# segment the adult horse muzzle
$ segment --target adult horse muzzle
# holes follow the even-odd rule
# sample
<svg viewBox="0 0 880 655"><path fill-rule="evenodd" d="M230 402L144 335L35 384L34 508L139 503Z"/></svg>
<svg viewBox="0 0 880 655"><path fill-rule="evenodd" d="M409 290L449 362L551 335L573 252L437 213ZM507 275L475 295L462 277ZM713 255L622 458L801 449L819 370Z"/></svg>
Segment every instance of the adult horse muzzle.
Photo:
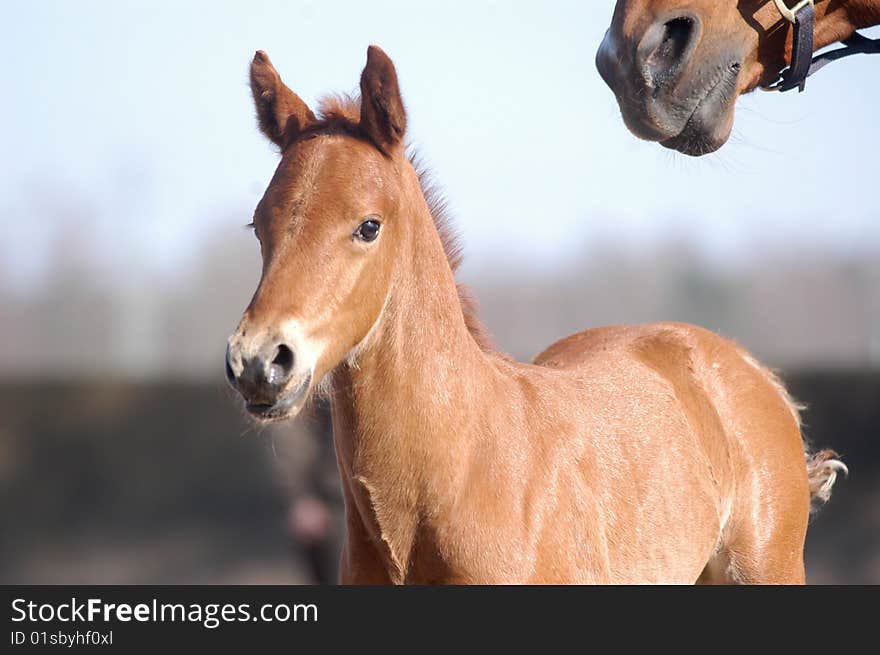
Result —
<svg viewBox="0 0 880 655"><path fill-rule="evenodd" d="M714 29L703 23L698 15L689 9L677 9L655 14L649 9L625 19L617 13L597 53L596 64L600 74L615 94L626 126L635 135L690 155L702 155L716 150L726 142L733 125L734 106L738 95L755 87L754 70L740 76L741 69L751 61L750 45L742 38ZM815 13L813 4L826 0L771 0L783 20L793 25L793 45L790 65L777 74L772 67L762 74L763 89L781 91L804 88L806 79L832 61L856 54L880 54L880 39L870 39L857 33L842 41L843 47L813 55ZM782 43L787 35L777 20L772 29ZM783 63L783 52L775 55Z"/></svg>
<svg viewBox="0 0 880 655"><path fill-rule="evenodd" d="M742 58L742 54L717 48L714 43L706 44L702 40L703 26L699 17L690 11L665 14L629 34L618 33L615 27L608 30L597 53L596 64L601 76L615 94L625 123L635 135L691 155L700 155L715 150L725 142L730 130Z"/></svg>

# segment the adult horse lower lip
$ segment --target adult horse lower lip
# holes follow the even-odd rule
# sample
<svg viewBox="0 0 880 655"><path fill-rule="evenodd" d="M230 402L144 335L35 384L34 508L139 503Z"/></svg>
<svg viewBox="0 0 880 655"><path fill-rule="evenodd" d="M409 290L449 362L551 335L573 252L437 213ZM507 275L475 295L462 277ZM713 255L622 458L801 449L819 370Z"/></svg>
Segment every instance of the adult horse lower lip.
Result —
<svg viewBox="0 0 880 655"><path fill-rule="evenodd" d="M679 134L660 142L663 146L691 156L701 156L717 150L725 143L729 130L723 123L719 123L718 116L724 116L729 106L736 98L737 79L741 64L734 62L723 69L717 80L707 85L707 90L698 101ZM719 134L719 127L723 128Z"/></svg>
<svg viewBox="0 0 880 655"><path fill-rule="evenodd" d="M282 394L273 404L245 402L245 409L252 417L265 421L283 420L290 416L293 411L299 408L307 395L311 385L312 377L309 373L297 388L292 391Z"/></svg>

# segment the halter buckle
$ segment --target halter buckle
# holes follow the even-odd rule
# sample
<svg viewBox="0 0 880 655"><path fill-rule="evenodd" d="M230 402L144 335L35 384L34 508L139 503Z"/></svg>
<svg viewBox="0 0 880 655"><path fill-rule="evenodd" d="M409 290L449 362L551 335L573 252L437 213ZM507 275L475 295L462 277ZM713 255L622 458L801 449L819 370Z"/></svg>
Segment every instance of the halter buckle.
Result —
<svg viewBox="0 0 880 655"><path fill-rule="evenodd" d="M801 0L794 6L790 8L786 3L786 0L774 0L776 7L785 20L793 24L795 23L797 13L806 6L814 6L814 0Z"/></svg>

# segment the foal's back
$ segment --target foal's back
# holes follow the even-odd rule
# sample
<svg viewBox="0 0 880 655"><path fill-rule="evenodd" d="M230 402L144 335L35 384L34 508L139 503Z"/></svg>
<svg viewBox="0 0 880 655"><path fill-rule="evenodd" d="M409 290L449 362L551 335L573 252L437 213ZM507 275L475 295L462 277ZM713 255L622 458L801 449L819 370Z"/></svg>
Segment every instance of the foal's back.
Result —
<svg viewBox="0 0 880 655"><path fill-rule="evenodd" d="M601 384L584 398L599 412L615 406L618 414L602 420L615 422L614 444L597 444L597 452L610 451L638 466L591 466L592 487L622 490L606 496L602 510L607 518L605 529L612 553L624 561L609 562L614 581L624 581L629 572L636 579L675 579L689 575L686 565L680 572L662 571L663 558L654 561L655 571L627 571L626 560L642 563L653 542L672 540L680 553L691 551L683 560L708 562L700 579L706 581L803 582L804 576L802 553L811 499L796 408L776 378L736 344L694 325L662 323L643 326L618 326L593 329L570 336L550 346L535 359L535 364L564 370L575 377ZM641 526L668 525L663 535L643 533ZM621 398L636 398L644 411L628 410ZM648 506L666 515L662 517L640 515ZM646 495L656 502L641 502ZM604 382L618 380L609 388Z"/></svg>

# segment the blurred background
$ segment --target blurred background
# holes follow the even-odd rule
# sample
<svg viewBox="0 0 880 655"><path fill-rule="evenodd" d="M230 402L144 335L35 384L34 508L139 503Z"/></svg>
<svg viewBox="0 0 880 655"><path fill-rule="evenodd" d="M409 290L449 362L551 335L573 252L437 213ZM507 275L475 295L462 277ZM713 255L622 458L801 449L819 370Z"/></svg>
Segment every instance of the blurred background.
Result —
<svg viewBox="0 0 880 655"><path fill-rule="evenodd" d="M245 418L223 379L224 346L259 279L259 252L246 225L274 170L278 156L257 131L246 79L253 50L266 49L287 83L312 105L323 93L356 90L368 44L380 44L395 61L409 113L409 138L431 165L448 199L467 250L459 278L473 287L498 344L526 360L563 335L594 325L667 319L694 322L734 338L779 372L806 405L806 436L816 446L838 449L852 471L812 522L807 543L807 580L818 583L880 583L880 218L876 192L880 87L863 82L877 77L877 61L861 56L827 68L809 83L807 94L754 94L739 101L734 139L718 153L694 161L628 134L592 60L612 14L613 1L581 2L240 2L83 2L14 3L3 8L0 185L0 583L292 583L334 580L342 527L338 484L326 407L281 428L256 428Z"/></svg>

